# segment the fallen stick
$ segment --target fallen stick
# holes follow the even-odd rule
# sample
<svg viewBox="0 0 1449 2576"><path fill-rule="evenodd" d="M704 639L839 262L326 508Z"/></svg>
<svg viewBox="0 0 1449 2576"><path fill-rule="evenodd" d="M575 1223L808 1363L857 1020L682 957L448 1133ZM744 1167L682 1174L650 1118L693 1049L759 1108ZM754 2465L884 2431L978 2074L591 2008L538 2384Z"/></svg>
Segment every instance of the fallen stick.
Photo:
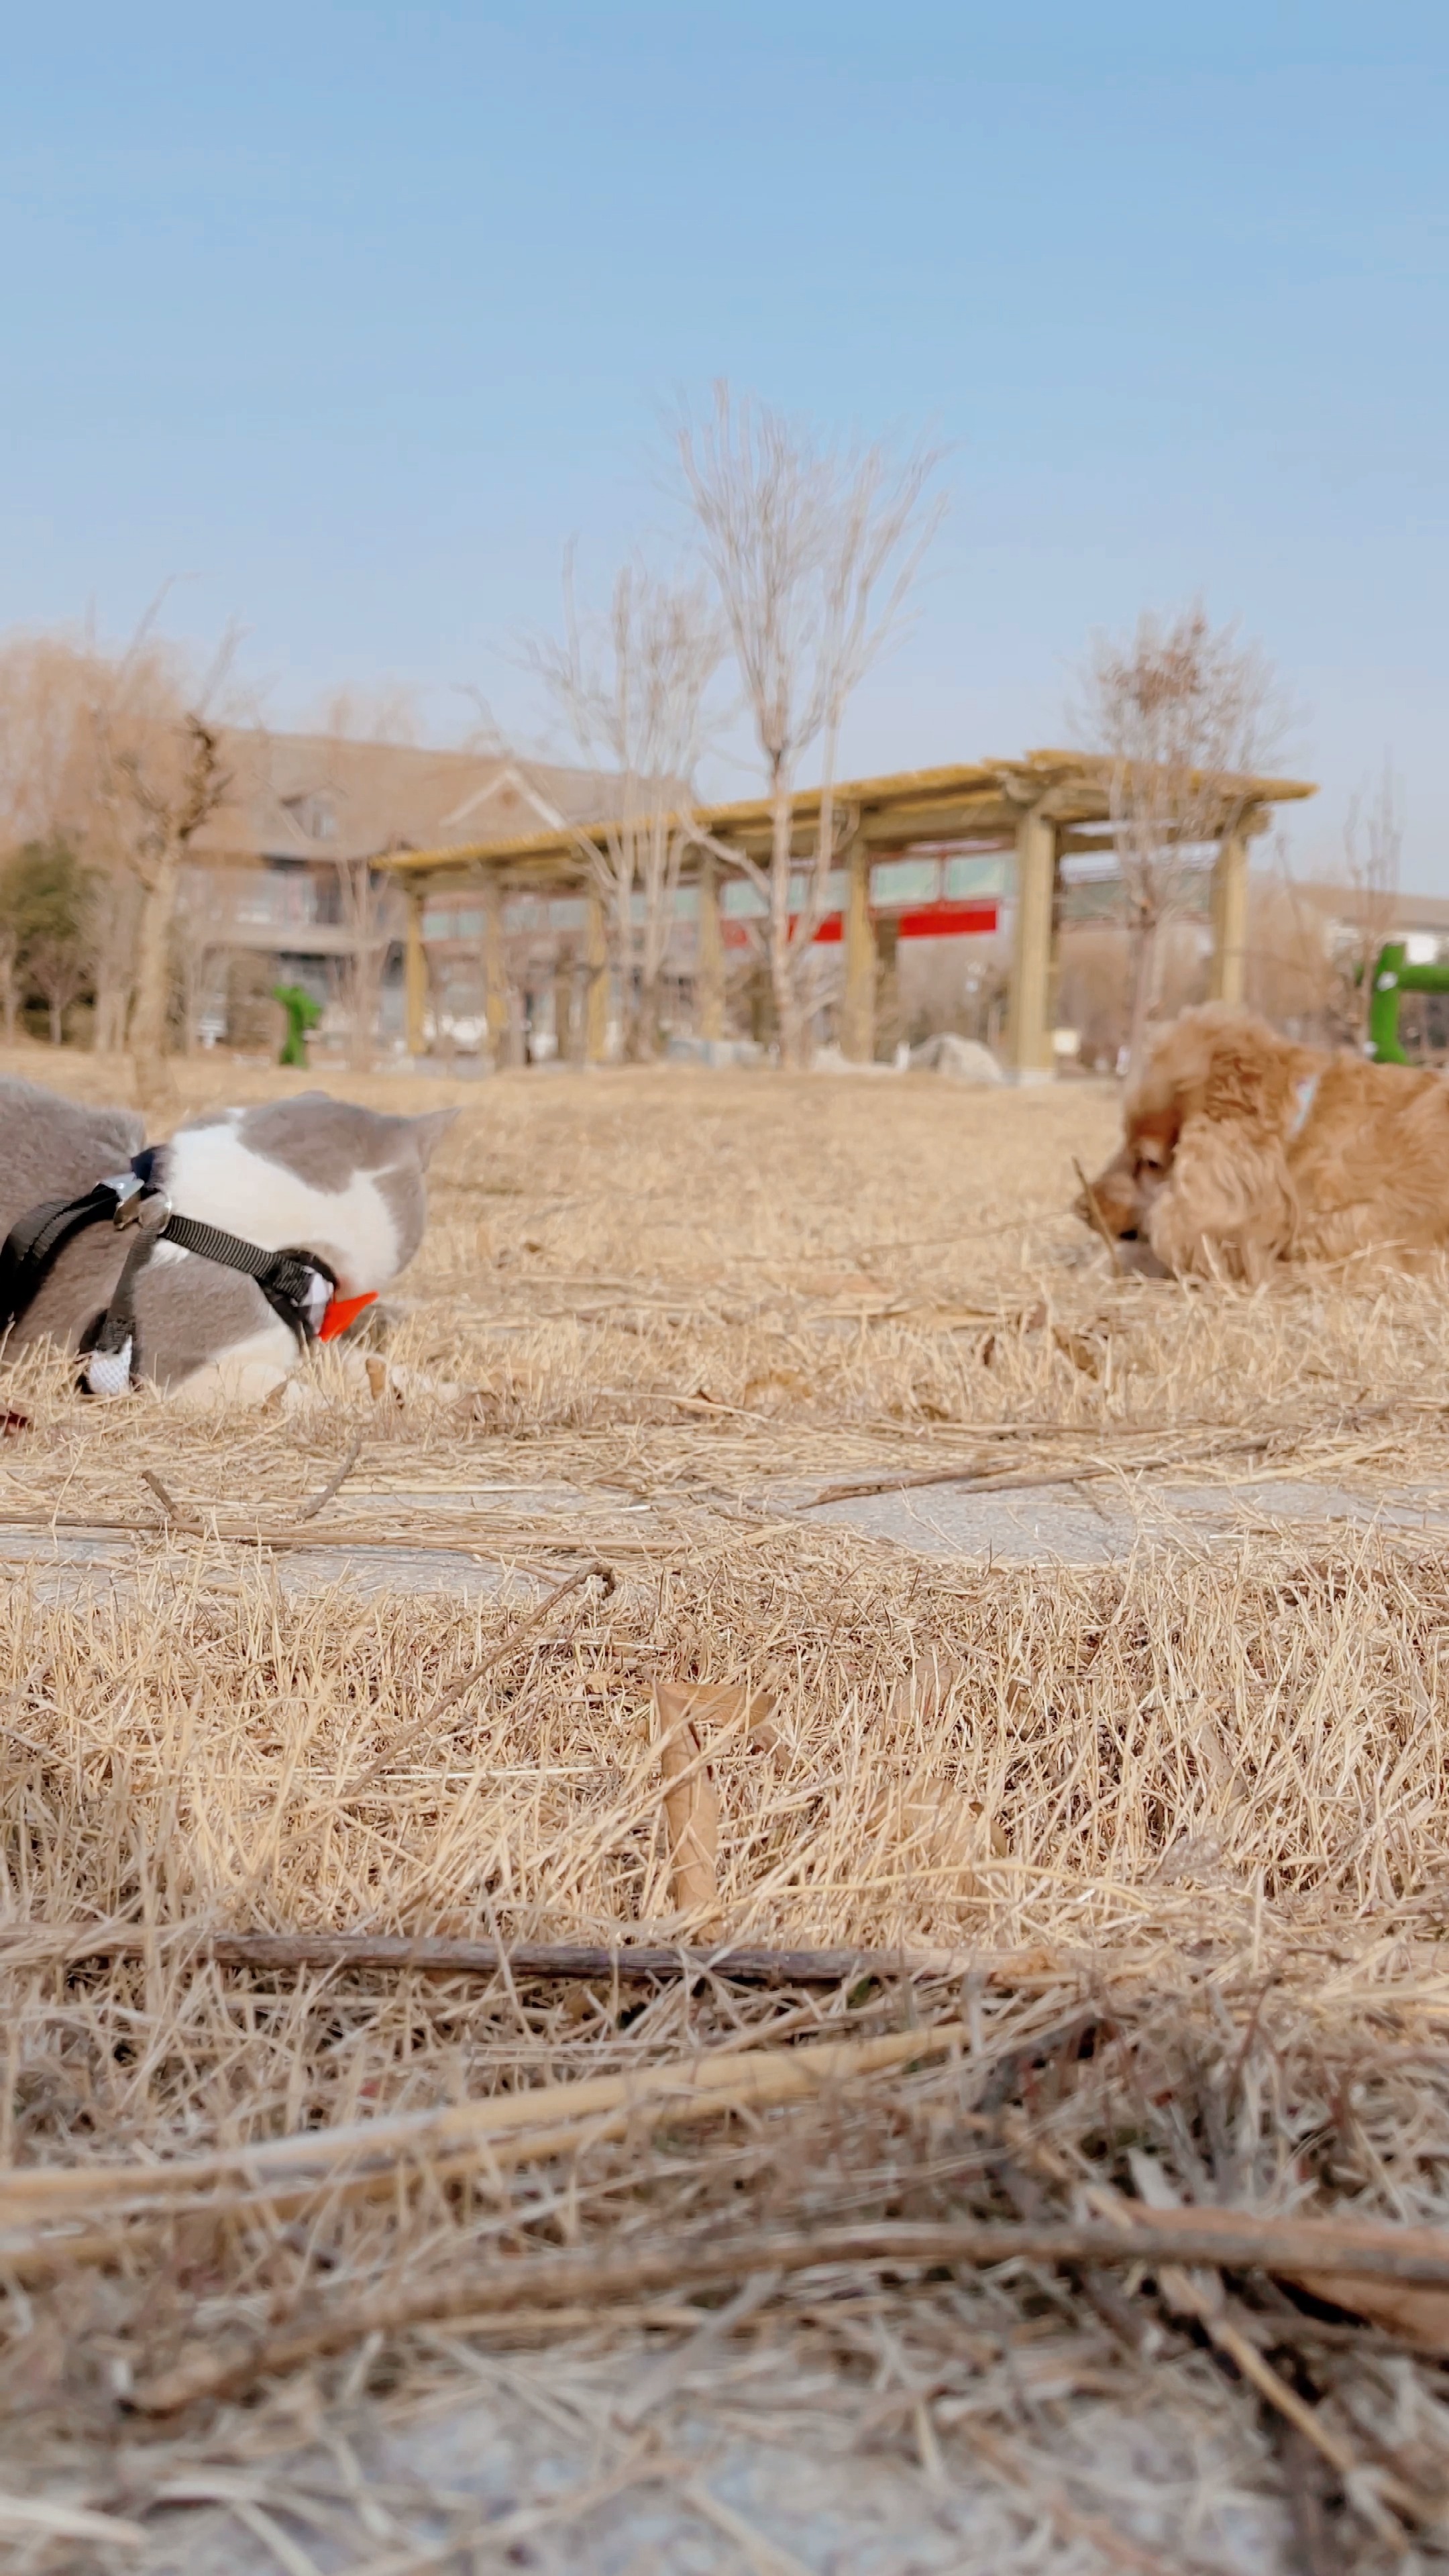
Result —
<svg viewBox="0 0 1449 2576"><path fill-rule="evenodd" d="M1049 1469L1027 1474L1016 1471L999 1475L979 1476L972 1466L957 1467L826 1487L797 1507L803 1511L846 1500L930 1486L961 1484L970 1493L1073 1484L1118 1471L1103 1465L1090 1465L1067 1471Z"/></svg>
<svg viewBox="0 0 1449 2576"><path fill-rule="evenodd" d="M251 2189L308 2183L322 2190L351 2175L425 2165L434 2173L479 2161L515 2163L558 2154L622 2134L647 2111L673 2122L812 2099L821 2089L909 2062L942 2057L962 2042L963 2028L955 2022L858 2041L771 2049L728 2048L687 2060L418 2111L403 2112L162 2163L21 2167L0 2170L0 2227L35 2222L71 2212L179 2202L232 2179Z"/></svg>
<svg viewBox="0 0 1449 2576"><path fill-rule="evenodd" d="M336 1494L361 1457L362 1443L360 1434L352 1443L338 1467L316 1495L302 1504L297 1513L297 1522L302 1524L312 1520Z"/></svg>
<svg viewBox="0 0 1449 2576"><path fill-rule="evenodd" d="M1158 2263L1158 2288L1164 2304L1175 2314L1192 2316L1244 2380L1328 2463L1351 2497L1365 2475L1365 2465L1350 2442L1284 2378L1238 2323L1219 2268L1188 2269L1175 2263ZM1376 2470L1372 2477L1381 2497L1413 2522L1435 2518L1434 2502L1400 2479ZM1129 2207L1114 2196L1093 2192L1089 2197L1110 2218ZM1358 2285L1345 2279L1340 2285L1344 2300L1353 2302ZM1299 2275L1289 2275L1295 2286L1306 2286Z"/></svg>
<svg viewBox="0 0 1449 2576"><path fill-rule="evenodd" d="M488 1544L450 1530L419 1538L365 1532L301 1530L297 1527L244 1531L206 1527L186 1516L172 1517L162 1528L152 1519L53 1514L42 1518L33 1513L0 1513L0 1527L52 1538L62 1531L73 1535L118 1534L156 1538L172 1532L221 1545L281 1550L310 1548L337 1554L355 1548L383 1553L436 1553L465 1556L496 1563L503 1561L496 1538ZM555 1556L568 1551L560 1538L522 1533L514 1546L544 1546Z"/></svg>
<svg viewBox="0 0 1449 2576"><path fill-rule="evenodd" d="M317 1932L207 1935L190 1955L225 1966L267 1969L352 1968L523 1978L633 1982L714 1975L731 1982L774 1988L808 1985L825 1987L863 1980L954 1976L980 1964L967 1954L841 1949L784 1950L746 1946L616 1946L518 1941L510 1943L439 1936L404 1936ZM76 1946L65 1953L68 1958L143 1955L147 1936L127 1930L88 1936L78 1926ZM0 1968L6 1964L6 1945L0 1941Z"/></svg>
<svg viewBox="0 0 1449 2576"><path fill-rule="evenodd" d="M1269 1436L1261 1434L1220 1444L1196 1456L1161 1453L1127 1461L1091 1461L1071 1470L1013 1471L980 1477L967 1465L827 1487L796 1508L806 1511L833 1502L920 1487L960 1483L970 1494L1076 1483L1117 1475L1128 1475L1174 1468L1189 1470L1222 1457L1262 1450ZM1097 1436L1085 1426L1083 1436Z"/></svg>
<svg viewBox="0 0 1449 2576"><path fill-rule="evenodd" d="M479 1680L515 1650L561 1601L591 1579L597 1578L603 1586L601 1598L606 1599L618 1587L612 1568L600 1561L592 1561L560 1583L471 1669L449 1686L434 1702L417 1723L428 1729Z"/></svg>
<svg viewBox="0 0 1449 2576"><path fill-rule="evenodd" d="M202 2396L226 2395L365 2338L451 2317L494 2315L522 2306L594 2306L738 2280L763 2271L787 2273L846 2265L915 2272L946 2265L980 2270L1015 2260L1057 2265L1156 2266L1169 2262L1288 2272L1325 2256L1306 2253L1305 2244L1355 2241L1351 2263L1374 2277L1449 2279L1449 2233L1378 2223L1262 2219L1226 2210L1159 2212L1134 2207L1130 2227L1104 2222L885 2222L687 2242L618 2257L597 2250L515 2258L474 2276L451 2273L377 2292L224 2347L195 2344L167 2371L140 2383L129 2401L145 2413L168 2414Z"/></svg>
<svg viewBox="0 0 1449 2576"><path fill-rule="evenodd" d="M1094 1186L1088 1180L1078 1159L1074 1155L1072 1165L1089 1210L1092 1227L1107 1246L1114 1270L1120 1275L1123 1267L1123 1258L1118 1240L1112 1235L1104 1217Z"/></svg>
<svg viewBox="0 0 1449 2576"><path fill-rule="evenodd" d="M201 1535L201 1524L178 1506L159 1476L149 1469L142 1469L141 1480L152 1492L160 1503L166 1522L191 1535Z"/></svg>
<svg viewBox="0 0 1449 2576"><path fill-rule="evenodd" d="M604 1600L618 1587L613 1569L599 1561L592 1561L559 1583L499 1640L482 1659L447 1688L416 1721L404 1729L371 1765L336 1793L343 1804L387 1774L400 1756L423 1740L432 1738L439 1720L480 1680L513 1653L562 1601L596 1576L602 1584Z"/></svg>

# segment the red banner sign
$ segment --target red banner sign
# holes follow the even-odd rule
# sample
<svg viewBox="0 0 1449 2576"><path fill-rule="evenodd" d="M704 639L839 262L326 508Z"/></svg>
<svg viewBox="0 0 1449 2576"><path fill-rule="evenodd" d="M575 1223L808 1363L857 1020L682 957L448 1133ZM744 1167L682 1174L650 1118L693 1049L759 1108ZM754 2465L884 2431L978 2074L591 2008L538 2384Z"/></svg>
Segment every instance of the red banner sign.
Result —
<svg viewBox="0 0 1449 2576"><path fill-rule="evenodd" d="M998 929L999 907L995 897L970 900L945 900L903 911L893 917L899 938L929 938L994 935ZM724 945L737 949L748 944L749 927L743 920L726 916L721 925ZM815 944L841 943L844 933L843 917L837 914L824 919L815 933Z"/></svg>

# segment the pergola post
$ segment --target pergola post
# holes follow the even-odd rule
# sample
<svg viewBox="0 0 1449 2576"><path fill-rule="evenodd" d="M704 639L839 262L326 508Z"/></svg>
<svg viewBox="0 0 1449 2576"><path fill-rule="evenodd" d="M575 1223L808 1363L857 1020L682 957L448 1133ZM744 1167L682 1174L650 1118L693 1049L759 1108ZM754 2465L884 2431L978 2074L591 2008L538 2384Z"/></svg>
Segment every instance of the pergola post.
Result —
<svg viewBox="0 0 1449 2576"><path fill-rule="evenodd" d="M427 963L423 935L424 891L418 888L409 890L407 906L404 961L405 1038L408 1053L413 1056L422 1055L426 1044Z"/></svg>
<svg viewBox="0 0 1449 2576"><path fill-rule="evenodd" d="M579 1062L581 1053L580 1043L581 1035L576 952L566 948L559 954L553 969L552 982L556 1061L562 1064Z"/></svg>
<svg viewBox="0 0 1449 2576"><path fill-rule="evenodd" d="M496 1068L501 1067L508 1057L511 1013L504 948L503 891L496 877L488 875L481 890L484 927L484 951L483 956L486 1029L489 1053Z"/></svg>
<svg viewBox="0 0 1449 2576"><path fill-rule="evenodd" d="M869 1063L874 1059L875 1039L877 949L870 913L871 868L868 848L858 839L850 844L846 853L847 891L844 930L844 987L841 1022L842 1054L850 1062Z"/></svg>
<svg viewBox="0 0 1449 2576"><path fill-rule="evenodd" d="M586 977L585 1028L585 1060L592 1065L606 1062L608 1049L609 989L607 929L603 900L597 890L591 887L587 895L585 958Z"/></svg>
<svg viewBox="0 0 1449 2576"><path fill-rule="evenodd" d="M1212 952L1209 981L1210 999L1240 1007L1245 999L1248 914L1250 822L1245 816L1222 833L1212 871L1211 896Z"/></svg>
<svg viewBox="0 0 1449 2576"><path fill-rule="evenodd" d="M1018 1082L1048 1079L1054 1070L1050 1018L1053 917L1057 853L1057 828L1036 806L1021 814L1015 828L1015 919L1007 1030L1007 1053L1010 1068Z"/></svg>
<svg viewBox="0 0 1449 2576"><path fill-rule="evenodd" d="M696 957L696 1005L697 1035L706 1042L717 1042L724 1038L725 975L720 900L720 876L718 860L712 851L701 851L699 864Z"/></svg>

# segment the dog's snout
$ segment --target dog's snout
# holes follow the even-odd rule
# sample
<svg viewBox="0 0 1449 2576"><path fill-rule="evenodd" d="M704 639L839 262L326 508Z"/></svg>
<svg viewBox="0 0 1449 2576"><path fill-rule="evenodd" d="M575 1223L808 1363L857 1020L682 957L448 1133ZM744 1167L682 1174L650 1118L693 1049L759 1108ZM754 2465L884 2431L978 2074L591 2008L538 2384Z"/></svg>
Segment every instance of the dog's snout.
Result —
<svg viewBox="0 0 1449 2576"><path fill-rule="evenodd" d="M1073 1212L1079 1220L1100 1234L1104 1230L1116 1239L1130 1239L1136 1235L1145 1212L1142 1195L1130 1171L1119 1161L1109 1165L1085 1187L1073 1203Z"/></svg>

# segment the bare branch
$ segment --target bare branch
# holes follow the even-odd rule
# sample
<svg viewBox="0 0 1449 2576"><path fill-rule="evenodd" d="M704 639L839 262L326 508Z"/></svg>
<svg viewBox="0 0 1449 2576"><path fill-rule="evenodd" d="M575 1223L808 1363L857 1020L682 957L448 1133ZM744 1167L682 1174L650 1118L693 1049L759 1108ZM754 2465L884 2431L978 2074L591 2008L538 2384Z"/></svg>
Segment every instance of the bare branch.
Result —
<svg viewBox="0 0 1449 2576"><path fill-rule="evenodd" d="M703 581L670 582L634 559L617 574L607 616L589 619L577 609L572 548L565 560L563 636L526 641L522 654L585 763L615 775L617 809L600 838L564 821L605 905L624 1002L627 1053L650 1056L658 1041L661 985L684 854L694 835L690 827L694 774L711 730L710 695L724 651L723 627Z"/></svg>
<svg viewBox="0 0 1449 2576"><path fill-rule="evenodd" d="M767 887L769 955L784 1061L804 1061L809 1051L815 964L811 944L827 903L829 875L837 850L833 794L837 747L847 702L900 627L905 603L945 509L944 498L930 489L942 455L925 446L898 460L880 443L844 452L824 447L769 407L734 398L722 382L704 421L684 415L675 430L679 468L702 556L721 601L773 804L772 845ZM820 822L801 901L795 903L792 795L802 757L818 746L822 769Z"/></svg>
<svg viewBox="0 0 1449 2576"><path fill-rule="evenodd" d="M1403 835L1401 791L1387 750L1379 778L1371 796L1357 790L1349 802L1343 833L1346 878L1358 899L1351 966L1354 986L1351 1014L1361 1036L1366 1034L1372 997L1372 971L1379 952L1391 933L1396 917Z"/></svg>
<svg viewBox="0 0 1449 2576"><path fill-rule="evenodd" d="M1138 1061L1155 993L1160 929L1184 907L1190 888L1188 854L1242 821L1253 798L1240 782L1261 775L1279 752L1288 712L1271 667L1256 644L1241 641L1235 624L1213 628L1199 600L1169 619L1145 611L1128 643L1095 637L1080 679L1076 724L1087 741L1110 757L1109 798L1118 861L1134 946L1130 1060Z"/></svg>

